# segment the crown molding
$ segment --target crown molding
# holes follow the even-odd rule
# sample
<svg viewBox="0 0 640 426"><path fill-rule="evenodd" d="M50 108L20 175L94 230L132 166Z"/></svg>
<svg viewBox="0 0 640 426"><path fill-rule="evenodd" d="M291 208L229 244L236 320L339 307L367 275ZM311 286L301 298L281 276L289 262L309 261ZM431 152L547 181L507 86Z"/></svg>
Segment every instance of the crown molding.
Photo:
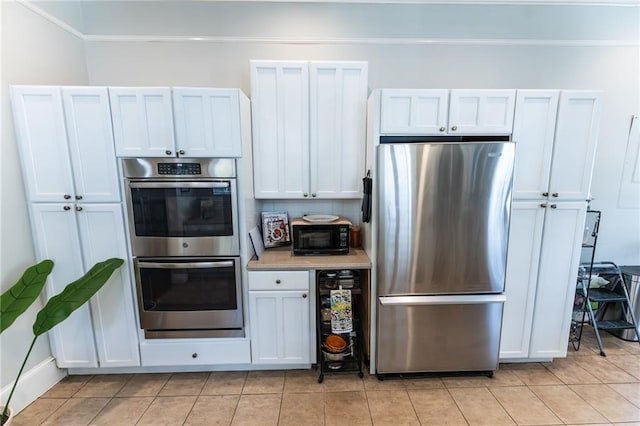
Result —
<svg viewBox="0 0 640 426"><path fill-rule="evenodd" d="M581 47L619 47L640 46L640 40L589 40L579 39L575 40L557 39L485 39L453 38L367 37L328 38L318 37L273 37L207 36L188 35L174 36L150 35L87 35L34 5L27 0L15 0L20 4L72 35L86 42L116 42L193 43L254 44L330 45L466 45L519 46L558 46ZM359 3L445 3L425 0L352 0L348 2ZM446 4L452 3L467 4L523 4L525 1L509 0L488 2L484 1L452 0ZM320 2L317 0L258 0L262 2ZM560 4L554 0L539 0L531 3L540 4L549 3ZM576 0L573 4L595 4L587 0ZM325 2L345 2L341 0L325 0ZM640 6L640 0L628 0L636 4ZM256 0L233 0L239 2ZM204 0L213 2L225 0Z"/></svg>

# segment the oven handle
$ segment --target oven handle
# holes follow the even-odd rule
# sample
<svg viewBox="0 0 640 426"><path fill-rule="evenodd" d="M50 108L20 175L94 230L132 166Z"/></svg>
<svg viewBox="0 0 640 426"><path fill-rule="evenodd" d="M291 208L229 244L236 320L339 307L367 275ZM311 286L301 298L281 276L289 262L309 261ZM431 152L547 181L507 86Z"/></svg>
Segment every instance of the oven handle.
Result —
<svg viewBox="0 0 640 426"><path fill-rule="evenodd" d="M129 181L129 187L134 188L204 188L229 188L231 185L230 181L216 181L196 182L192 181L186 182L175 181L169 182L157 181L151 182Z"/></svg>
<svg viewBox="0 0 640 426"><path fill-rule="evenodd" d="M170 269L185 269L189 268L193 269L216 268L233 267L233 261L224 261L202 262L140 262L139 260L138 265L139 268L147 268Z"/></svg>

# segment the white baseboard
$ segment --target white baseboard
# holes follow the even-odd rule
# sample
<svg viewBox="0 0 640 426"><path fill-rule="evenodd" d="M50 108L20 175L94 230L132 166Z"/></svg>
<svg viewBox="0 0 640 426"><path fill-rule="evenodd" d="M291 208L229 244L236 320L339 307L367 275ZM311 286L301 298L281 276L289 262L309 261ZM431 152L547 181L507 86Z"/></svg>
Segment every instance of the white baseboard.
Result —
<svg viewBox="0 0 640 426"><path fill-rule="evenodd" d="M57 368L54 357L50 357L27 371L23 372L10 404L15 416L17 414L43 394L62 379L67 376L67 370ZM13 381L1 389L0 394L0 400L4 402L8 397L13 385Z"/></svg>

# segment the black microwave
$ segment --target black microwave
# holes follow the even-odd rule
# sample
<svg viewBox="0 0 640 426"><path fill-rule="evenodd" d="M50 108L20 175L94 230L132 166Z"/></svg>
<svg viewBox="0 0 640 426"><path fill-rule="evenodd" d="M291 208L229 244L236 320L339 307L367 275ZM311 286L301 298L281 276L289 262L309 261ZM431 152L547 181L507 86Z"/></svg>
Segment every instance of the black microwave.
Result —
<svg viewBox="0 0 640 426"><path fill-rule="evenodd" d="M324 222L313 220L312 217L304 217L291 220L292 236L292 250L294 255L341 255L349 253L349 229L351 224L348 220L340 219L336 219L330 222Z"/></svg>

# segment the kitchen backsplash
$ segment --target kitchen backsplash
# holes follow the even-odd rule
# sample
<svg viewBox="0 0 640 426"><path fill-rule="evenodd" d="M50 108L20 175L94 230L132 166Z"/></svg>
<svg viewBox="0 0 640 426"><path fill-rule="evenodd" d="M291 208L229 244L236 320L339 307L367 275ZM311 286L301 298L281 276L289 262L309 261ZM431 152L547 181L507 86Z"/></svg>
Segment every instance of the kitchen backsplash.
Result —
<svg viewBox="0 0 640 426"><path fill-rule="evenodd" d="M361 225L361 200L267 200L262 201L261 211L287 211L290 218L300 217L304 215L315 214L332 214L347 218L355 225Z"/></svg>

